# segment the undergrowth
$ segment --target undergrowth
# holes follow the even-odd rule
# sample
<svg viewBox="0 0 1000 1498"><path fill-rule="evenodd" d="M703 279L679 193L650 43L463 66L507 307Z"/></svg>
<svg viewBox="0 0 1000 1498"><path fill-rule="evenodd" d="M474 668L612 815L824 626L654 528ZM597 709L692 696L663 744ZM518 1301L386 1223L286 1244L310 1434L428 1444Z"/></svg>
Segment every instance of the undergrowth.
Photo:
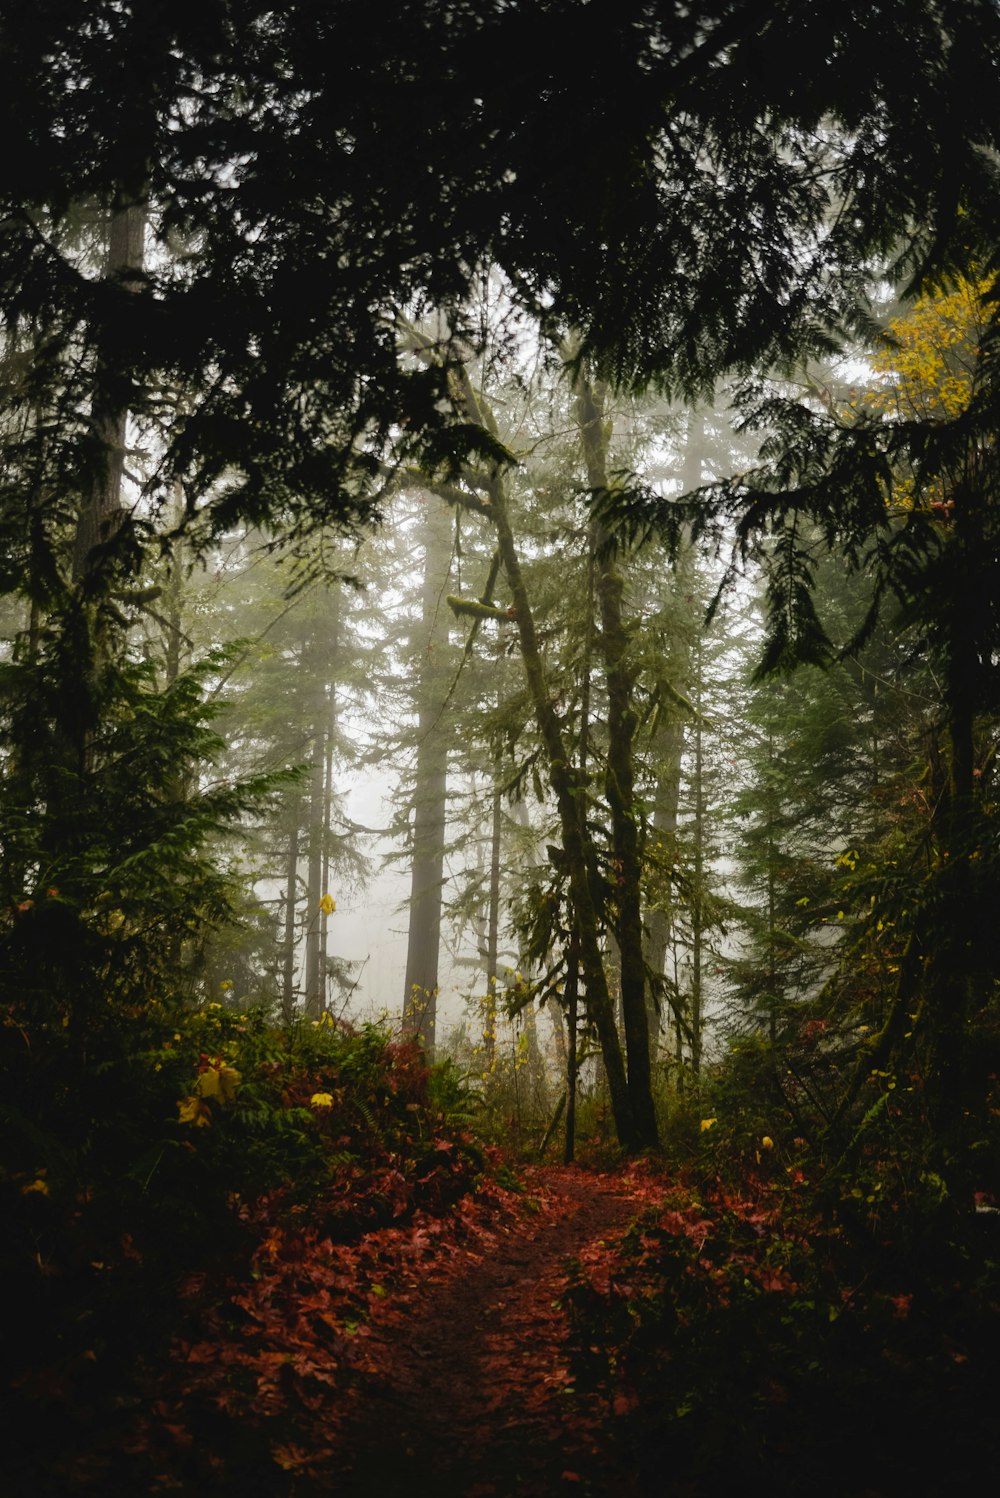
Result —
<svg viewBox="0 0 1000 1498"><path fill-rule="evenodd" d="M1 1195L5 1227L0 1266L13 1318L4 1351L14 1435L5 1453L11 1495L184 1488L195 1451L217 1453L198 1479L225 1486L252 1460L269 1464L277 1482L298 1463L287 1456L290 1413L326 1379L342 1387L351 1375L351 1341L382 1281L411 1261L433 1254L442 1233L452 1232L465 1202L490 1193L487 1156L468 1130L470 1101L453 1067L429 1068L418 1048L373 1025L356 1029L327 1021L278 1028L261 1011L237 1012L216 1004L190 1010L152 1005L103 1009L82 1047L60 1024L36 1022L27 1010L9 1006L0 1026ZM324 1303L301 1311L305 1286ZM197 1436L206 1423L213 1433L206 1447Z"/></svg>
<svg viewBox="0 0 1000 1498"><path fill-rule="evenodd" d="M1000 1461L1000 1426L994 1400L1000 1369L1000 1217L995 1204L998 1127L993 1096L970 1123L976 1194L959 1195L969 1169L946 1181L930 1134L918 1072L896 1076L873 1070L844 1128L853 1150L826 1127L813 1076L828 1065L810 1033L805 1054L750 1039L672 1109L664 1130L673 1169L660 1203L643 1213L619 1246L598 1260L574 1265L565 1304L573 1326L577 1388L611 1430L618 1449L640 1463L640 1491L654 1493L668 1470L679 1491L702 1498L738 1487L794 1497L805 1492L837 1498L971 1491L977 1472Z"/></svg>

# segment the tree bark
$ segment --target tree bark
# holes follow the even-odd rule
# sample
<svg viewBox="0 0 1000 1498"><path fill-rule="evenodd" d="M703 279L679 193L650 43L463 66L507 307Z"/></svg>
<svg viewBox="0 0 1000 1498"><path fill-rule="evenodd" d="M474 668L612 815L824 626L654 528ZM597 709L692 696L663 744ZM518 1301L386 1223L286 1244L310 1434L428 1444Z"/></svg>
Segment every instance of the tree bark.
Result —
<svg viewBox="0 0 1000 1498"><path fill-rule="evenodd" d="M447 744L440 713L445 689L440 661L448 642L449 612L445 602L451 559L451 530L447 511L438 503L428 503L422 530L424 558L419 636L423 648L417 673L418 744L414 798L414 825L409 908L410 912L403 1005L403 1032L419 1039L427 1054L432 1056L435 1045L447 798Z"/></svg>
<svg viewBox="0 0 1000 1498"><path fill-rule="evenodd" d="M295 915L297 899L300 797L296 795L292 809L287 848L283 957L282 996L282 1012L284 1023L291 1024L294 1014L295 990L294 986L295 966Z"/></svg>
<svg viewBox="0 0 1000 1498"><path fill-rule="evenodd" d="M486 983L483 1042L486 1071L492 1075L494 1067L497 1025L497 1007L496 1000L498 969L502 811L499 775L500 768L497 762L494 766L494 777L491 812L490 860L488 900Z"/></svg>
<svg viewBox="0 0 1000 1498"><path fill-rule="evenodd" d="M566 1111L564 1153L564 1164L572 1164L575 1156L576 1118L576 1103L578 1080L578 1003L579 957L578 944L574 938L570 943L567 959L566 998L567 1047L566 1064Z"/></svg>
<svg viewBox="0 0 1000 1498"><path fill-rule="evenodd" d="M493 474L489 486L490 503L517 624L521 654L536 719L547 755L550 779L556 801L571 892L579 933L581 962L585 978L587 1012L598 1039L607 1074L612 1111L619 1140L626 1149L643 1148L648 1141L637 1131L600 943L599 920L591 886L589 837L584 824L584 787L573 771L556 709L548 689L533 616L508 513L506 490L499 474Z"/></svg>
<svg viewBox="0 0 1000 1498"><path fill-rule="evenodd" d="M327 710L327 695L323 676L315 677L317 701L314 714L310 767L309 818L307 878L307 920L305 936L305 1013L308 1018L319 1018L324 1007L324 984L321 969L321 934L325 829L324 823Z"/></svg>
<svg viewBox="0 0 1000 1498"><path fill-rule="evenodd" d="M698 1078L701 1070L703 1037L703 967L704 947L705 811L703 733L701 712L702 704L702 645L700 639L696 650L695 703L697 714L694 729L693 752L694 811L693 820L694 855L693 860L693 891L691 905L692 955L690 1028L691 1032L691 1071L694 1078Z"/></svg>
<svg viewBox="0 0 1000 1498"><path fill-rule="evenodd" d="M634 787L634 739L638 721L633 705L634 674L628 663L628 634L623 611L624 584L605 530L595 521L599 565L597 592L601 623L600 638L608 700L608 743L605 789L611 820L617 939L621 969L621 1001L628 1061L628 1087L639 1146L656 1148L659 1140L652 1094L645 963L643 945L641 820ZM590 489L595 498L608 493L607 447L608 436L604 421L604 389L579 376L576 385L576 410Z"/></svg>
<svg viewBox="0 0 1000 1498"><path fill-rule="evenodd" d="M601 948L599 916L592 887L593 846L585 821L585 789L582 779L574 773L553 698L549 692L532 610L511 525L506 489L500 469L494 468L485 479L487 505L478 507L495 525L501 562L510 589L513 615L517 624L520 652L536 721L544 747L559 818L572 902L575 910L580 944L580 958L586 986L586 1008L604 1060L617 1136L624 1149L643 1148L635 1125L622 1053ZM496 436L496 425L486 407L479 400L465 369L456 372L455 404L465 416Z"/></svg>
<svg viewBox="0 0 1000 1498"><path fill-rule="evenodd" d="M120 392L120 374L105 351L98 350L95 378L95 393L91 411L91 425L94 441L94 460L89 489L79 516L74 540L72 572L73 584L85 584L97 567L98 549L111 539L122 518L121 497L126 448L128 407ZM127 291L134 291L143 267L147 204L117 202L111 211L105 280Z"/></svg>
<svg viewBox="0 0 1000 1498"><path fill-rule="evenodd" d="M651 823L656 840L669 852L676 851L678 822L681 762L684 744L684 732L681 724L672 721L662 735L659 751L663 766L657 778ZM673 920L670 907L662 901L646 911L645 961L648 972L654 979L664 981L667 955L673 936ZM667 1028L666 1017L651 1000L648 1007L651 1038L656 1036L657 1030Z"/></svg>

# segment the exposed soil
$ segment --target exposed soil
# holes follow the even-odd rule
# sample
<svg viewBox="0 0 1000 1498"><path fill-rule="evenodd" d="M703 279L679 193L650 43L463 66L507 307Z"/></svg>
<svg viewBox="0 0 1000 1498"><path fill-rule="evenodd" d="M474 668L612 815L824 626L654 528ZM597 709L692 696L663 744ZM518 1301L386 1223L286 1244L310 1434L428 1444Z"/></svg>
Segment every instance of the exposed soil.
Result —
<svg viewBox="0 0 1000 1498"><path fill-rule="evenodd" d="M642 1205L634 1180L620 1174L599 1174L572 1167L529 1171L529 1189L538 1190L538 1210L519 1228L497 1237L494 1247L447 1280L431 1280L402 1319L371 1330L371 1372L362 1387L352 1392L356 1407L345 1428L341 1492L353 1498L393 1498L431 1493L436 1498L538 1498L583 1492L628 1495L633 1473L606 1470L607 1456L574 1399L566 1352L566 1324L558 1305L566 1280L566 1259L584 1256L621 1232Z"/></svg>

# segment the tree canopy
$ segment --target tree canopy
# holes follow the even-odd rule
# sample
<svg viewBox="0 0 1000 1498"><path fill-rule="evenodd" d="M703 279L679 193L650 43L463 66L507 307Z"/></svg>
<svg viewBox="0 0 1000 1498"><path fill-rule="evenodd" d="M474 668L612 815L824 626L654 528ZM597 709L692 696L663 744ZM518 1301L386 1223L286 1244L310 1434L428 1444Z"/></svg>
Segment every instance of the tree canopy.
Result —
<svg viewBox="0 0 1000 1498"><path fill-rule="evenodd" d="M799 356L863 317L869 281L888 269L918 280L950 270L975 246L985 275L994 264L999 20L991 0L870 5L718 3L677 7L562 0L476 5L437 0L381 6L301 0L279 8L252 0L133 4L103 0L80 7L48 0L7 6L2 28L3 67L0 290L10 328L46 351L28 382L6 381L5 405L16 410L58 388L63 470L85 467L93 432L82 422L99 358L135 418L156 428L159 458L146 486L153 495L179 477L193 509L225 478L234 504L258 516L288 507L338 519L367 510L362 482L384 437L402 422L411 438L433 429L442 373L402 356L393 326L400 308L422 303L472 338L462 302L485 263L499 264L546 325L580 330L582 351L615 377L684 390L707 386L721 373ZM140 274L95 275L95 218L129 202L145 207L151 243Z"/></svg>

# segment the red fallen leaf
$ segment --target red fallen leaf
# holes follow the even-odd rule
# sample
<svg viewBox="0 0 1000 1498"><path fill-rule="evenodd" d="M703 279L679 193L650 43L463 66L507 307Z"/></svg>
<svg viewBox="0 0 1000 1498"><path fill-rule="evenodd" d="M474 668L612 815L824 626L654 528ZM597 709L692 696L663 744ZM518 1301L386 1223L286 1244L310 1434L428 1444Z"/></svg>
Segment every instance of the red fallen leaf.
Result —
<svg viewBox="0 0 1000 1498"><path fill-rule="evenodd" d="M764 1271L760 1276L761 1288L767 1292L793 1292L798 1288L796 1284L783 1275L782 1271L778 1270Z"/></svg>
<svg viewBox="0 0 1000 1498"><path fill-rule="evenodd" d="M570 1471L564 1471L561 1475L561 1480L563 1481L577 1483L582 1480L580 1474Z"/></svg>

